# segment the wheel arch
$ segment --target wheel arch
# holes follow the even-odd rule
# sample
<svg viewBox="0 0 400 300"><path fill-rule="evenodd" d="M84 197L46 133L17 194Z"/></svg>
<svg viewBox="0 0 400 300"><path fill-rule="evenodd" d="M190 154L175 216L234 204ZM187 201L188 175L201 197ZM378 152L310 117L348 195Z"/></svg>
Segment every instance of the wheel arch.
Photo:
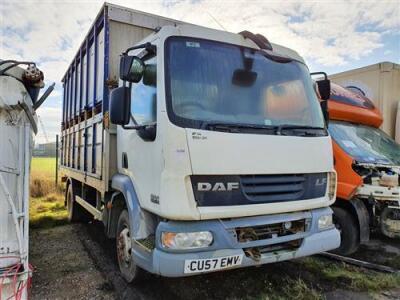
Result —
<svg viewBox="0 0 400 300"><path fill-rule="evenodd" d="M133 239L144 239L155 232L156 223L155 216L141 208L137 194L131 179L129 176L121 174L117 174L112 177L111 186L114 191L111 197L111 208L109 214L107 233L109 237L115 238L117 229L119 215L124 208L126 208L128 212L130 223L130 231L131 229Z"/></svg>

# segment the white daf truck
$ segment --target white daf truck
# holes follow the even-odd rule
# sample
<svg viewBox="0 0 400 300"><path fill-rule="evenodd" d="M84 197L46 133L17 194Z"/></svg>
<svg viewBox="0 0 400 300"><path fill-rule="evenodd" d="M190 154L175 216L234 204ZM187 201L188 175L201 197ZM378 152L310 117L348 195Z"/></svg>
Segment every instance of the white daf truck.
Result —
<svg viewBox="0 0 400 300"><path fill-rule="evenodd" d="M340 235L332 223L332 212L329 206L334 202L336 191L336 174L333 167L332 144L308 69L303 60L295 51L269 42L265 37L245 31L237 34L191 25L107 4L103 8L64 77L64 110L62 128L62 171L67 184L66 201L71 221L87 221L94 217L104 223L107 236L115 239L120 270L128 282L139 279L143 271L173 277L184 276L226 269L253 266L292 259L334 249L340 245ZM318 82L319 92L329 98L329 80Z"/></svg>
<svg viewBox="0 0 400 300"><path fill-rule="evenodd" d="M30 163L33 145L33 138L37 131L37 119L35 111L44 101L53 89L53 85L39 98L39 90L44 87L43 74L34 63L11 60L0 60L0 195L0 299L27 299L28 295L29 279L32 274L29 263L29 181Z"/></svg>

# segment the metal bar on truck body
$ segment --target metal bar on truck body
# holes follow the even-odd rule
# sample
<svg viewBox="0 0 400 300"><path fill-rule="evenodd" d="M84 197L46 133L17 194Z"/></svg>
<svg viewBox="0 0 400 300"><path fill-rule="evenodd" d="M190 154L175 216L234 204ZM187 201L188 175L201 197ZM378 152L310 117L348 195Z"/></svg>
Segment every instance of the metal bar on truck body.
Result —
<svg viewBox="0 0 400 300"><path fill-rule="evenodd" d="M89 50L89 34L86 38L86 78L85 76L86 81L85 83L86 89L85 98L85 104L84 109L86 112L88 103L88 98L89 90L88 92L89 82L89 60L90 62L89 55L90 55ZM83 169L86 173L87 169L87 129L86 125L87 119L87 114L85 111L85 120L84 139L84 169Z"/></svg>
<svg viewBox="0 0 400 300"><path fill-rule="evenodd" d="M87 37L86 42L86 79L85 77L86 81L85 84L86 88L85 103L84 109L86 110L88 105L88 101L89 95L88 97L89 91L88 92L89 84L89 71L90 60L89 55L90 57L89 48L89 37Z"/></svg>
<svg viewBox="0 0 400 300"><path fill-rule="evenodd" d="M95 91L93 89L94 85L95 87L95 82L91 82L96 79L95 78L95 69L94 71L95 65L95 52L94 54L95 48L95 38L93 34L95 28L92 28L92 33L89 37L88 41L89 51L88 60L89 64L88 81L88 94L87 109L93 108L95 99L94 98Z"/></svg>
<svg viewBox="0 0 400 300"><path fill-rule="evenodd" d="M63 87L63 105L62 105L63 107L62 122L63 123L65 124L66 119L65 116L66 108L65 110L66 100L66 94L65 83L64 80L62 85Z"/></svg>
<svg viewBox="0 0 400 300"><path fill-rule="evenodd" d="M103 18L104 38L104 62L103 86L104 84L103 93L103 102L102 104L103 108L102 107L103 116L108 110L109 104L108 93L109 95L108 87L106 84L107 78L108 80L109 62L109 58L108 60L109 52L109 31L108 12L108 8L106 7L105 6Z"/></svg>
<svg viewBox="0 0 400 300"><path fill-rule="evenodd" d="M78 96L78 64L77 57L75 57L75 72L74 89L74 95L75 99L74 104L74 119L77 115L77 106L79 101Z"/></svg>
<svg viewBox="0 0 400 300"><path fill-rule="evenodd" d="M76 125L72 126L72 131L71 135L72 143L71 152L72 150L71 159L71 165L74 169L75 165L75 142L76 144L75 137L75 129Z"/></svg>
<svg viewBox="0 0 400 300"><path fill-rule="evenodd" d="M72 90L73 84L73 66L71 66L69 73L69 94L69 111L68 118L70 122L72 116L72 112L73 94L73 88Z"/></svg>
<svg viewBox="0 0 400 300"><path fill-rule="evenodd" d="M95 174L96 172L96 143L97 127L97 123L93 123L92 128L92 160L91 173Z"/></svg>
<svg viewBox="0 0 400 300"><path fill-rule="evenodd" d="M73 92L72 97L73 95L72 105L71 120L73 120L73 129L75 126L75 121L76 109L77 97L76 98L77 91L76 89L77 85L76 81L77 73L77 66L76 57L75 59L73 71L73 77L72 75L73 81ZM75 143L76 143L75 139L75 135L73 133L72 142L72 167L75 167Z"/></svg>
<svg viewBox="0 0 400 300"><path fill-rule="evenodd" d="M96 103L97 87L97 70L98 40L98 28L96 22L95 25L93 29L93 43L94 51L93 64L94 62L93 71L93 100L92 109L94 110L96 106L97 102ZM90 170L91 173L95 173L95 159L96 153L95 153L96 131L96 126L94 123L92 126L92 155L91 153L92 157L91 163ZM93 118L94 117L94 113L93 112L92 117Z"/></svg>
<svg viewBox="0 0 400 300"><path fill-rule="evenodd" d="M79 51L80 61L80 76L79 83L80 87L79 100L78 117L79 116L81 112L81 108L82 106L81 104L83 100L82 98L83 94L82 90L83 86L82 87L83 75L83 60L82 49L81 47Z"/></svg>
<svg viewBox="0 0 400 300"><path fill-rule="evenodd" d="M80 52L79 54L76 60L77 60L76 71L76 94L75 113L75 117L79 117L80 113L81 92L81 75L82 77L81 68L81 64Z"/></svg>
<svg viewBox="0 0 400 300"><path fill-rule="evenodd" d="M76 59L75 57L72 69L72 102L71 115L71 119L75 119L74 118L76 112L75 110L76 104L76 68L77 64L76 63Z"/></svg>
<svg viewBox="0 0 400 300"><path fill-rule="evenodd" d="M80 104L80 113L85 112L87 88L86 84L87 80L87 55L86 48L82 48L84 49L81 49L82 54L81 71L82 76L81 81L81 91L82 89Z"/></svg>
<svg viewBox="0 0 400 300"><path fill-rule="evenodd" d="M98 39L98 35L97 37L98 32L96 24L95 25L93 30L94 32L93 42L94 50L94 56L93 60L94 64L93 81L93 107L97 106L96 105L96 100L97 88L96 90L97 84L97 75L96 77L97 71L97 57L98 51L97 47L98 47L97 43Z"/></svg>
<svg viewBox="0 0 400 300"><path fill-rule="evenodd" d="M67 93L66 100L66 113L65 111L66 124L68 124L69 118L68 119L69 105L69 93L70 95L69 86L69 71L68 73L65 80L66 84L66 89Z"/></svg>
<svg viewBox="0 0 400 300"><path fill-rule="evenodd" d="M105 184L104 180L103 180L98 177L88 174L87 176L83 171L75 170L74 169L64 166L63 165L60 169L61 173L65 176L72 178L94 188L103 194L107 191L108 191L108 186L105 186Z"/></svg>
<svg viewBox="0 0 400 300"><path fill-rule="evenodd" d="M97 209L97 208L91 205L85 200L78 196L75 196L75 201L77 202L90 213L94 216L94 218L101 221L102 219L102 212L98 210Z"/></svg>

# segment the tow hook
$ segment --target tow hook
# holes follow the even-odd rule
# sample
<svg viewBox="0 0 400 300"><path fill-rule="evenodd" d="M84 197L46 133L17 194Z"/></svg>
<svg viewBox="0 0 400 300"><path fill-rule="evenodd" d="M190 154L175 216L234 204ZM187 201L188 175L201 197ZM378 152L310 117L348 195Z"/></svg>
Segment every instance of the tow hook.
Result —
<svg viewBox="0 0 400 300"><path fill-rule="evenodd" d="M249 257L255 261L258 262L261 260L261 255L260 251L258 247L253 247L255 248L249 248L244 250L245 253L247 257Z"/></svg>
<svg viewBox="0 0 400 300"><path fill-rule="evenodd" d="M258 240L258 236L253 228L243 228L238 230L238 239L240 243ZM244 249L245 255L250 258L257 262L261 260L261 255L260 251L258 247L252 247L254 248L250 248Z"/></svg>

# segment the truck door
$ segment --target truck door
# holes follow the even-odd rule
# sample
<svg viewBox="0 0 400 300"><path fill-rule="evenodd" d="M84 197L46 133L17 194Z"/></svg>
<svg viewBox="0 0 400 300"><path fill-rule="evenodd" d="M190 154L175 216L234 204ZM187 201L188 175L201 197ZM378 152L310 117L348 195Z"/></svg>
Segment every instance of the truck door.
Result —
<svg viewBox="0 0 400 300"><path fill-rule="evenodd" d="M130 176L142 207L150 209L156 204L150 201L152 195L159 195L161 164L161 142L156 133L157 113L157 56L152 57L144 60L145 65L145 69L143 77L139 83L130 83L131 97L131 122L128 126L135 125L148 125L147 129L139 130L131 130L118 127L118 153L120 157L118 159L120 172Z"/></svg>

